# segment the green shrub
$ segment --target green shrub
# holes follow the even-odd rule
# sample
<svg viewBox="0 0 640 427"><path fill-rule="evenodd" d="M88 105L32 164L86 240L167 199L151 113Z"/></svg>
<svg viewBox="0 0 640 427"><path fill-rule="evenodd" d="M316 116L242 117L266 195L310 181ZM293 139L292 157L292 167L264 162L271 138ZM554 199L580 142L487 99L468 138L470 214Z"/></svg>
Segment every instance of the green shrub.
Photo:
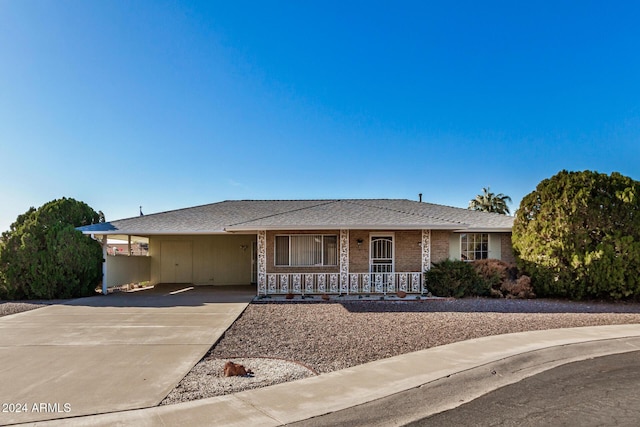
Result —
<svg viewBox="0 0 640 427"><path fill-rule="evenodd" d="M425 273L425 281L427 288L432 294L442 297L453 297L457 298L471 296L488 296L496 298L536 298L532 287L530 278L524 275L520 276L515 266L496 259L487 259L470 262L447 260L434 264L432 268Z"/></svg>
<svg viewBox="0 0 640 427"><path fill-rule="evenodd" d="M471 264L463 261L446 260L439 263L435 263L430 270L425 273L425 281L427 288L432 294L442 297L453 297L458 298L466 296L486 296L490 294L490 285L479 276Z"/></svg>
<svg viewBox="0 0 640 427"><path fill-rule="evenodd" d="M575 299L591 298L604 299L640 299L640 192L640 183L615 172L610 175L589 171L577 172L562 171L549 179L543 180L534 191L523 198L517 213L513 229L513 246L519 268L530 276L536 293L543 296L567 297Z"/></svg>
<svg viewBox="0 0 640 427"><path fill-rule="evenodd" d="M0 299L45 299L78 297L92 294L101 277L102 250L99 243L75 229L76 226L86 225L103 220L103 216L84 203L71 199L64 198L47 203L38 209L32 208L16 220L8 231L3 233L0 239Z"/></svg>

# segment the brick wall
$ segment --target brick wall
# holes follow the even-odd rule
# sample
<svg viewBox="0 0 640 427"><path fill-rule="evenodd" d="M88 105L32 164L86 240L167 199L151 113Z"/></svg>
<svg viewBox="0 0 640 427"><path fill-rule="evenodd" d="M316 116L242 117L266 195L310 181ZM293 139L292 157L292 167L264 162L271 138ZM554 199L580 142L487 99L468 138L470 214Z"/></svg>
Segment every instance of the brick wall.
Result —
<svg viewBox="0 0 640 427"><path fill-rule="evenodd" d="M350 230L349 235L350 242L349 243L349 271L356 273L369 272L369 231L365 230ZM363 240L359 248L357 243L358 239Z"/></svg>
<svg viewBox="0 0 640 427"><path fill-rule="evenodd" d="M421 271L421 248L419 245L422 236L421 231L410 230L412 231L402 231L388 232L394 235L395 259L395 271L400 272L417 272ZM372 233L384 235L385 231L357 230L350 230L349 257L349 266L350 272L369 272L370 250L370 234ZM356 243L360 239L362 242L360 246Z"/></svg>
<svg viewBox="0 0 640 427"><path fill-rule="evenodd" d="M395 254L395 272L420 272L422 267L421 250L420 244L422 237L422 230L392 231L394 236ZM321 231L267 231L266 247L267 263L267 273L280 273L303 272L318 273L325 272L330 273L339 272L339 266L305 267L285 267L275 266L275 236L293 234L314 234L337 235L339 240L339 230L323 230ZM370 240L371 230L349 230L349 272L369 272ZM431 262L438 262L449 258L449 247L450 231L431 230ZM384 232L375 231L376 234L384 234ZM359 239L363 242L359 245L357 243Z"/></svg>
<svg viewBox="0 0 640 427"><path fill-rule="evenodd" d="M396 252L395 257L395 272L420 272L422 267L422 262L421 257L422 249L420 245L422 238L422 234L421 230L413 231L397 231L395 234L395 248Z"/></svg>
<svg viewBox="0 0 640 427"><path fill-rule="evenodd" d="M450 238L452 233L451 231L435 230L431 230L431 263L437 263L443 261L449 258L450 254Z"/></svg>

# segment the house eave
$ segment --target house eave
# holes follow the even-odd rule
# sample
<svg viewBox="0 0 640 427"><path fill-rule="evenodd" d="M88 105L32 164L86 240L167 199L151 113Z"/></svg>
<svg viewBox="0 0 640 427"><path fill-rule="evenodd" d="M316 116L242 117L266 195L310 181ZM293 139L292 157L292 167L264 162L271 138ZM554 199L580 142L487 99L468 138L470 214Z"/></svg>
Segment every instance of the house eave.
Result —
<svg viewBox="0 0 640 427"><path fill-rule="evenodd" d="M150 236L175 235L224 235L229 233L222 231L173 231L169 230L165 231L152 231L122 230L96 231L81 230L82 234L89 235L103 236L106 235L110 236L113 235L122 235L141 236L145 237Z"/></svg>
<svg viewBox="0 0 640 427"><path fill-rule="evenodd" d="M462 229L459 227L469 227L465 224L444 225L412 224L414 225L380 224L360 224L354 225L336 224L330 225L275 225L252 227L233 226L225 228L225 231L230 233L245 232L257 232L262 230L269 231L289 230L296 231L327 230L337 230L341 229L356 230L420 230L424 229L439 230L449 230Z"/></svg>
<svg viewBox="0 0 640 427"><path fill-rule="evenodd" d="M481 227L468 227L470 228L458 229L452 231L455 233L511 233L512 229L508 227L503 228L497 227L489 227L485 228Z"/></svg>
<svg viewBox="0 0 640 427"><path fill-rule="evenodd" d="M247 233L256 233L261 230L272 231L286 230L299 231L326 230L337 230L341 229L358 230L420 230L424 229L433 230L448 230L456 233L485 232L483 233L504 232L510 232L513 230L508 227L475 227L465 224L456 224L455 226L445 225L434 225L422 224L406 225L380 224L376 225L366 224L354 225L335 224L331 225L277 225L254 227L240 227L234 226L225 228L224 230L208 231L197 230L192 231L176 230L151 231L133 230L103 230L99 231L83 230L79 230L86 235L102 236L125 235L146 237L150 236L173 235L179 236L194 235L219 235Z"/></svg>

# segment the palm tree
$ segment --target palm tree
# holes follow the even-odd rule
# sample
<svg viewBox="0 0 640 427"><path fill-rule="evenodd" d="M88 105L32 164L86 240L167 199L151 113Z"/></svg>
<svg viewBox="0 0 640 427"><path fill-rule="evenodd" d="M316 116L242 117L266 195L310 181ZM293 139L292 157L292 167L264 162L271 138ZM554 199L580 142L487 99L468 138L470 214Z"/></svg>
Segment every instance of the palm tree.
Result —
<svg viewBox="0 0 640 427"><path fill-rule="evenodd" d="M470 201L468 209L480 211L491 212L507 215L511 213L506 203L511 203L512 201L511 197L501 193L497 194L490 192L490 187L482 189L483 193L478 195L474 199Z"/></svg>

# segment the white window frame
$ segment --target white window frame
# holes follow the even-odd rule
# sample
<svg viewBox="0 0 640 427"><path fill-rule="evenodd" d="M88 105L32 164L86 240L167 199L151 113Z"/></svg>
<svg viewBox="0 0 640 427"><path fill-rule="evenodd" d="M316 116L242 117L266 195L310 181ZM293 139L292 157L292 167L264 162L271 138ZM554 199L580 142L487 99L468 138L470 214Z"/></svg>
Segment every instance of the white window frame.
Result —
<svg viewBox="0 0 640 427"><path fill-rule="evenodd" d="M338 266L339 260L339 236L336 234L317 234L277 234L274 238L274 266L279 267L334 267ZM296 265L292 264L292 258L291 239L297 237L302 237L300 236L309 237L318 237L322 239L321 243L321 251L320 256L321 260L319 264L304 264ZM289 246L288 251L289 258L287 264L277 264L277 243L278 237L287 237ZM326 256L325 251L325 237L334 237L336 242L336 264L326 264L325 261Z"/></svg>
<svg viewBox="0 0 640 427"><path fill-rule="evenodd" d="M470 233L461 233L459 238L460 258L461 260L469 262L482 259L490 259L490 246L491 233L472 232ZM479 235L481 236L486 235L487 237L486 242L486 258L476 258L475 255L478 251L474 250L469 250L469 235ZM463 249L463 236L467 236L467 247ZM473 258L469 258L468 254L473 252ZM480 250L481 255L485 251ZM462 255L467 254L466 258ZM474 241L475 244L475 238Z"/></svg>

